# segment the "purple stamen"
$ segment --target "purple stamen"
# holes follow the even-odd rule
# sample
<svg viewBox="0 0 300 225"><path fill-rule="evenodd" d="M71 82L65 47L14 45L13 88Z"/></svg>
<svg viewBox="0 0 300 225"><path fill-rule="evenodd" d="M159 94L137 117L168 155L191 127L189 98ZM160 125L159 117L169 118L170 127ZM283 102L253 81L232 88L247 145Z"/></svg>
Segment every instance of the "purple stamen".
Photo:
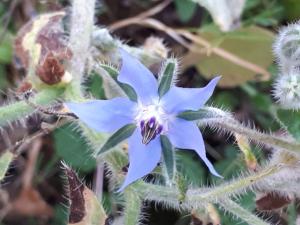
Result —
<svg viewBox="0 0 300 225"><path fill-rule="evenodd" d="M151 117L148 123L150 128L154 128L152 127L154 126L156 122L156 118L155 117Z"/></svg>
<svg viewBox="0 0 300 225"><path fill-rule="evenodd" d="M143 119L140 123L140 128L143 129L145 125L145 121Z"/></svg>
<svg viewBox="0 0 300 225"><path fill-rule="evenodd" d="M160 135L163 129L163 126L162 125L158 125L157 130L156 128L156 132L157 136L159 133Z"/></svg>

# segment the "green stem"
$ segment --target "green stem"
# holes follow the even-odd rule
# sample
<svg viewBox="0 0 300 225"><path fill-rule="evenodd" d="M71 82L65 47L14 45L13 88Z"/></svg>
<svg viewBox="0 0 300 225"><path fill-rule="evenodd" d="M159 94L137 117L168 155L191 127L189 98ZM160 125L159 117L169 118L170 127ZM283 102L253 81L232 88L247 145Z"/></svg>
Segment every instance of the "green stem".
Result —
<svg viewBox="0 0 300 225"><path fill-rule="evenodd" d="M127 189L124 194L125 199L124 214L124 225L135 225L139 224L140 219L141 219L142 201L139 197L139 196L135 194L134 190L130 189Z"/></svg>
<svg viewBox="0 0 300 225"><path fill-rule="evenodd" d="M224 200L218 202L218 203L224 210L229 212L237 217L238 217L249 224L254 225L270 225L269 223L265 222L247 210L241 207L240 205L229 199Z"/></svg>
<svg viewBox="0 0 300 225"><path fill-rule="evenodd" d="M225 197L226 198L239 193L243 190L251 186L269 176L273 175L281 169L281 166L275 166L277 165L267 168L258 173L226 183L216 187L208 188L200 188L192 190L191 189L186 192L185 200L180 203L178 199L179 193L177 190L162 186L158 185L150 184L142 182L138 182L134 184L135 186L136 192L140 194L144 199L159 202L163 202L176 208L181 208L179 207L187 208L204 207L206 203L211 202L209 203L215 202L217 203Z"/></svg>
<svg viewBox="0 0 300 225"><path fill-rule="evenodd" d="M239 193L242 190L271 175L272 175L280 170L280 165L275 165L264 169L258 173L256 173L247 177L241 178L221 185L207 190L208 191L198 190L189 190L186 195L186 197L187 201L196 202L201 201L205 201L209 200L210 202L214 201L214 199L220 198L220 199L224 197Z"/></svg>
<svg viewBox="0 0 300 225"><path fill-rule="evenodd" d="M71 26L69 46L71 46L72 51L73 55L70 67L70 72L76 81L80 82L84 74L85 67L86 65L86 61L89 56L90 52L90 43L92 36L94 21L95 4L96 0L74 0L72 4Z"/></svg>
<svg viewBox="0 0 300 225"><path fill-rule="evenodd" d="M267 145L272 147L276 147L281 149L291 151L289 152L300 154L300 143L290 140L286 138L283 138L269 134L264 133L244 126L238 121L234 119L231 115L218 109L215 109L211 107L206 107L205 110L207 110L215 117L206 118L198 120L198 124L201 126L206 125L215 128L220 128L226 130L230 132L237 133L245 136L248 138Z"/></svg>
<svg viewBox="0 0 300 225"><path fill-rule="evenodd" d="M65 95L65 99L68 101L83 101L84 99L81 85L80 81L76 80L73 80L66 88Z"/></svg>
<svg viewBox="0 0 300 225"><path fill-rule="evenodd" d="M20 101L1 107L0 110L0 125L4 125L15 120L21 119L31 114L35 111L35 108L31 107L29 104L24 101ZM31 100L34 103L41 106L46 105L48 105L62 95L64 90L62 89L54 88L52 89L45 89L36 94Z"/></svg>

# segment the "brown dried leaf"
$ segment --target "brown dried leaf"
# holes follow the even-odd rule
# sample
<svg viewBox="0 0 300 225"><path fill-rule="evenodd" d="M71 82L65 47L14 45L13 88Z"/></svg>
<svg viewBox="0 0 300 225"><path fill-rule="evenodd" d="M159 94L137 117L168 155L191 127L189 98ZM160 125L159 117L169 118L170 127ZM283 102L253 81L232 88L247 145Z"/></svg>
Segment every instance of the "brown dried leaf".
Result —
<svg viewBox="0 0 300 225"><path fill-rule="evenodd" d="M17 35L14 46L16 55L24 67L28 72L28 79L34 84L38 85L35 75L36 73L40 79L39 83L44 83L51 85L59 83L62 79L65 73L64 63L72 58L72 52L67 46L67 42L64 33L63 24L64 12L56 12L47 14L41 15L30 21L21 28Z"/></svg>
<svg viewBox="0 0 300 225"><path fill-rule="evenodd" d="M39 216L50 217L53 215L53 211L51 207L44 201L38 191L32 188L27 188L22 190L18 198L13 202L12 206L13 212L21 215L30 216Z"/></svg>
<svg viewBox="0 0 300 225"><path fill-rule="evenodd" d="M256 201L256 205L257 209L262 211L265 210L274 210L282 208L291 203L291 198L284 196L280 195L277 193L267 193L261 197L257 200Z"/></svg>
<svg viewBox="0 0 300 225"><path fill-rule="evenodd" d="M75 172L66 166L64 166L65 171L67 176L69 185L68 184L69 190L69 196L71 204L70 203L69 225L105 225L107 217L102 206L98 201L97 197L95 195L91 190L81 183L77 176Z"/></svg>

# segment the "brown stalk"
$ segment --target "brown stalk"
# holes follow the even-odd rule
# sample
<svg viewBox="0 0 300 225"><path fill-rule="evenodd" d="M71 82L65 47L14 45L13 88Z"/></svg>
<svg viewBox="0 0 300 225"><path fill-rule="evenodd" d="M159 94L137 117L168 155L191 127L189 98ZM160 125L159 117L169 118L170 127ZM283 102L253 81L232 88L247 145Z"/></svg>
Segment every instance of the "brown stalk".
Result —
<svg viewBox="0 0 300 225"><path fill-rule="evenodd" d="M184 38L185 38L200 46L202 46L206 49L205 53L210 52L215 54L233 63L256 73L262 75L261 80L268 80L271 76L269 72L263 68L234 54L219 47L215 47L211 45L208 41L201 37L185 30L181 29L177 29L171 28L167 26L159 21L155 19L149 18L142 18L138 16L136 17L130 18L116 23L117 27L114 23L112 26L108 27L113 30L120 29L120 28L134 24L142 26L150 27L164 32L170 36L175 40L191 51L196 52L203 54L204 53L203 48L198 48L188 43Z"/></svg>
<svg viewBox="0 0 300 225"><path fill-rule="evenodd" d="M165 1L146 11L141 13L136 16L132 17L119 21L116 22L109 26L109 29L113 31L121 28L133 23L137 20L141 20L152 16L160 12L172 2L172 0L165 0Z"/></svg>

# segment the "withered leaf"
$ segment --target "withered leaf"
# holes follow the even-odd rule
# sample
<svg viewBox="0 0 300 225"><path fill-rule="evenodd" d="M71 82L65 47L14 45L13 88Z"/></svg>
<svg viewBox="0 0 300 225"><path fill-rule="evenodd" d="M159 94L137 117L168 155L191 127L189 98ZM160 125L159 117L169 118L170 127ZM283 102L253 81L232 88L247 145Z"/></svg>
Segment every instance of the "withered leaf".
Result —
<svg viewBox="0 0 300 225"><path fill-rule="evenodd" d="M64 165L65 172L67 176L68 181L69 197L70 202L69 217L69 225L105 225L107 217L102 206L93 192L83 184L82 184L74 171L68 167Z"/></svg>
<svg viewBox="0 0 300 225"><path fill-rule="evenodd" d="M277 193L266 193L266 194L257 200L256 201L256 205L257 209L262 211L265 210L272 210L279 209L289 204L292 200L288 197L280 195Z"/></svg>
<svg viewBox="0 0 300 225"><path fill-rule="evenodd" d="M63 24L64 12L55 12L41 15L30 21L21 28L17 35L14 46L16 55L20 60L21 63L28 72L28 78L36 87L38 79L35 78L35 73L40 79L39 83L44 83L51 85L59 83L65 73L65 61L72 59L72 52L67 46L67 42L64 31Z"/></svg>

